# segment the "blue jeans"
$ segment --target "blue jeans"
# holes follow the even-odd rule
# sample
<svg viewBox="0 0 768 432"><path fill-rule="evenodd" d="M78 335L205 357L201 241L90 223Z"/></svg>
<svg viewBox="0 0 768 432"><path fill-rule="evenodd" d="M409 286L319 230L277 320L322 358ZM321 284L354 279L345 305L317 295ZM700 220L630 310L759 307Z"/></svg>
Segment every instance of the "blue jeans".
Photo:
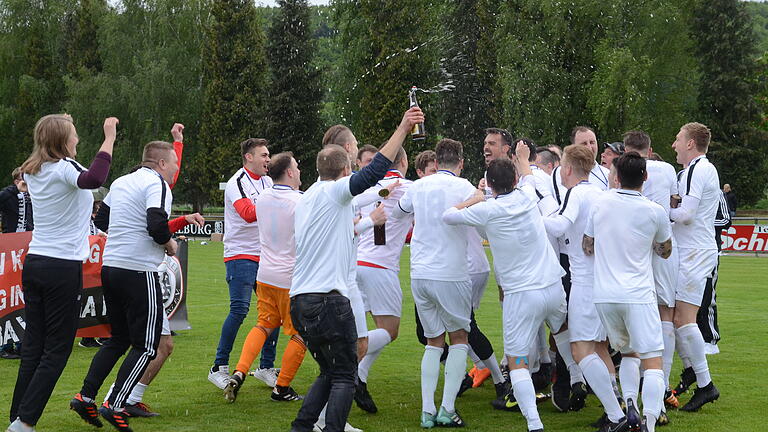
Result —
<svg viewBox="0 0 768 432"><path fill-rule="evenodd" d="M245 259L238 259L225 262L226 278L229 288L230 310L222 326L221 336L217 349L214 365L228 365L231 351L239 329L248 314L252 296L255 291L258 268L258 262ZM260 368L273 368L276 355L276 345L279 332L275 331L266 341L262 350Z"/></svg>
<svg viewBox="0 0 768 432"><path fill-rule="evenodd" d="M357 335L353 313L348 299L336 292L327 294L306 294L294 296L291 300L291 317L295 327L320 367L320 374L309 390L295 419L292 423L292 431L301 432L312 431L314 424L323 408L327 403L325 432L343 432L352 403L357 375L357 358L356 349Z"/></svg>

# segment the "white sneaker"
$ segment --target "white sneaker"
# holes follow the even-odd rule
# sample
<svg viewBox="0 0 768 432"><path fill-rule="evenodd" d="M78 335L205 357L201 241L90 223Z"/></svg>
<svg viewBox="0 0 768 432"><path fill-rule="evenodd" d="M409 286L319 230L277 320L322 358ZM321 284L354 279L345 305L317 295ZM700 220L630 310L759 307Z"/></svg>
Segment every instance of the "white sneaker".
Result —
<svg viewBox="0 0 768 432"><path fill-rule="evenodd" d="M274 388L276 384L277 378L279 374L279 369L271 368L268 369L264 368L259 368L251 371L249 374L263 382L266 386Z"/></svg>
<svg viewBox="0 0 768 432"><path fill-rule="evenodd" d="M712 355L719 354L720 350L717 344L709 343L705 343L705 354L708 355Z"/></svg>
<svg viewBox="0 0 768 432"><path fill-rule="evenodd" d="M345 425L344 431L347 432L363 432L363 430L358 428L356 428L351 425L347 422Z"/></svg>
<svg viewBox="0 0 768 432"><path fill-rule="evenodd" d="M315 424L313 428L313 432L323 432L325 425L325 423L320 420ZM363 430L361 429L356 428L352 426L347 422L345 425L344 431L347 432L363 432Z"/></svg>
<svg viewBox="0 0 768 432"><path fill-rule="evenodd" d="M209 371L208 380L221 390L225 389L229 381L229 372L228 365L220 365L218 371L213 371L213 366Z"/></svg>
<svg viewBox="0 0 768 432"><path fill-rule="evenodd" d="M21 422L21 421L18 417L14 422L10 424L8 428L7 427L6 432L35 432L35 431L34 427L28 426Z"/></svg>

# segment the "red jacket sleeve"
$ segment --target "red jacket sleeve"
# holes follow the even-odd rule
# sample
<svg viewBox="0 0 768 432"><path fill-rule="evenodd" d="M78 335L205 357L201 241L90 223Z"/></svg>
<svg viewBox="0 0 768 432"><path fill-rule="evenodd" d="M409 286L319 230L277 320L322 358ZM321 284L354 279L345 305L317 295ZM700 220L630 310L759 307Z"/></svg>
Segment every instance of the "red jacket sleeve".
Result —
<svg viewBox="0 0 768 432"><path fill-rule="evenodd" d="M184 216L179 217L169 221L168 224L169 232L174 233L178 231L188 225L189 225Z"/></svg>
<svg viewBox="0 0 768 432"><path fill-rule="evenodd" d="M234 202L233 205L235 209L242 219L249 223L257 221L256 208L252 201L248 198L241 198Z"/></svg>
<svg viewBox="0 0 768 432"><path fill-rule="evenodd" d="M178 162L178 169L174 176L172 183L168 186L172 189L176 183L181 170L182 157L184 144L181 142L175 141L173 144L174 150L176 154Z"/></svg>

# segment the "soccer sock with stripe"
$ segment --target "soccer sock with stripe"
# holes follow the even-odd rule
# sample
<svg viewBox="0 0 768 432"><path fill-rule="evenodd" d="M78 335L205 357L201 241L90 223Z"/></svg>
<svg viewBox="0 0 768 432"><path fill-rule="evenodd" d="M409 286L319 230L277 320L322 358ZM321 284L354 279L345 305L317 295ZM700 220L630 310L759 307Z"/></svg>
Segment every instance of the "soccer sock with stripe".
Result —
<svg viewBox="0 0 768 432"><path fill-rule="evenodd" d="M569 331L565 330L553 336L560 355L564 361L570 375L570 381L571 385L580 382L584 383L584 377L579 365L574 360L571 349Z"/></svg>
<svg viewBox="0 0 768 432"><path fill-rule="evenodd" d="M440 358L443 352L443 348L426 345L421 364L421 382L422 404L422 411L434 415L437 413L434 401L434 394L436 390L438 382L440 370Z"/></svg>
<svg viewBox="0 0 768 432"><path fill-rule="evenodd" d="M514 395L522 413L527 420L528 430L544 429L537 408L535 390L530 373L526 368L510 370L510 379Z"/></svg>
<svg viewBox="0 0 768 432"><path fill-rule="evenodd" d="M622 392L625 401L632 399L637 406L640 381L640 366L641 362L639 358L633 357L623 356L619 370L620 380Z"/></svg>
<svg viewBox="0 0 768 432"><path fill-rule="evenodd" d="M279 373L276 384L277 386L286 387L290 385L303 361L306 351L306 347L303 341L297 335L291 336L291 338L286 347L282 357L280 373Z"/></svg>
<svg viewBox="0 0 768 432"><path fill-rule="evenodd" d="M465 344L454 344L449 347L449 353L445 365L445 379L441 406L450 412L455 412L455 400L465 373L467 354L469 346Z"/></svg>
<svg viewBox="0 0 768 432"><path fill-rule="evenodd" d="M236 371L240 372L244 375L247 375L248 371L259 354L268 336L266 331L263 327L256 326L251 329L245 341L236 367Z"/></svg>
<svg viewBox="0 0 768 432"><path fill-rule="evenodd" d="M675 331L673 323L668 321L662 321L662 331L664 344L663 357L662 355L663 364L664 382L667 389L670 386L669 379L673 362L675 347Z"/></svg>
<svg viewBox="0 0 768 432"><path fill-rule="evenodd" d="M624 414L613 391L610 380L609 372L605 364L602 360L595 352L581 359L579 365L589 385L602 404L610 421L617 422L623 418Z"/></svg>
<svg viewBox="0 0 768 432"><path fill-rule="evenodd" d="M660 414L663 406L663 398L665 390L663 370L657 369L646 369L644 375L642 396L643 408L643 414L647 420L646 425L649 432L654 432L656 421Z"/></svg>
<svg viewBox="0 0 768 432"><path fill-rule="evenodd" d="M391 342L391 337L388 331L381 328L376 329L368 332L368 349L366 354L360 362L358 366L358 377L362 382L367 383L368 375L371 367L383 350L384 347Z"/></svg>
<svg viewBox="0 0 768 432"><path fill-rule="evenodd" d="M705 350L705 343L697 323L689 323L677 329L677 333L685 346L694 371L696 375L697 383L697 387L704 387L710 383L711 379L708 367Z"/></svg>

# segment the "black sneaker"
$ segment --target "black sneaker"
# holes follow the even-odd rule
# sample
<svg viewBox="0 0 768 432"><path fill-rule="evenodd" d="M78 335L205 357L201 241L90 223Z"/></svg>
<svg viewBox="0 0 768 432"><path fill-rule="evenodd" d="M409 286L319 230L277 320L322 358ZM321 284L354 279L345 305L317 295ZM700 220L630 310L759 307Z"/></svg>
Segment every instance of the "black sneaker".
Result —
<svg viewBox="0 0 768 432"><path fill-rule="evenodd" d="M552 363L542 363L539 370L531 375L534 386L535 392L543 392L551 382L552 374Z"/></svg>
<svg viewBox="0 0 768 432"><path fill-rule="evenodd" d="M585 383L581 382L577 382L571 386L571 395L569 401L569 409L572 411L578 411L584 408L587 395L588 395L588 391Z"/></svg>
<svg viewBox="0 0 768 432"><path fill-rule="evenodd" d="M0 349L0 358L3 359L20 359L21 357L19 350L17 350L12 346L8 349Z"/></svg>
<svg viewBox="0 0 768 432"><path fill-rule="evenodd" d="M599 429L609 422L608 418L606 413L604 412L600 418L596 421L590 424L590 428L591 427Z"/></svg>
<svg viewBox="0 0 768 432"><path fill-rule="evenodd" d="M673 391L676 396L678 396L686 392L692 384L696 382L696 376L691 366L683 370L680 376L680 381Z"/></svg>
<svg viewBox="0 0 768 432"><path fill-rule="evenodd" d="M570 387L561 384L557 382L552 386L552 398L551 398L553 406L560 412L565 412L569 411L570 405Z"/></svg>
<svg viewBox="0 0 768 432"><path fill-rule="evenodd" d="M624 416L620 421L616 423L609 421L602 426L597 432L628 432L627 424L627 420Z"/></svg>
<svg viewBox="0 0 768 432"><path fill-rule="evenodd" d="M224 397L226 401L232 403L236 401L237 395L244 381L244 376L237 372L235 372L230 378L226 386L223 391Z"/></svg>
<svg viewBox="0 0 768 432"><path fill-rule="evenodd" d="M85 402L79 392L70 402L70 409L74 410L85 422L99 428L103 426L102 422L100 421L97 408L94 402Z"/></svg>
<svg viewBox="0 0 768 432"><path fill-rule="evenodd" d="M377 413L377 407L370 394L367 389L367 384L359 379L358 378L355 390L354 399L358 407L363 410L370 413Z"/></svg>
<svg viewBox="0 0 768 432"><path fill-rule="evenodd" d="M465 374L465 376L461 383L460 388L457 394L457 397L462 396L463 393L473 387L473 379L469 374Z"/></svg>
<svg viewBox="0 0 768 432"><path fill-rule="evenodd" d="M702 406L708 403L713 402L719 398L720 394L712 381L706 386L697 388L694 392L693 397L680 409L681 411L692 412L698 411Z"/></svg>
<svg viewBox="0 0 768 432"><path fill-rule="evenodd" d="M132 430L129 426L127 417L123 411L117 411L112 408L105 402L98 410L100 414L105 420L111 424L118 430L122 432L132 432Z"/></svg>
<svg viewBox="0 0 768 432"><path fill-rule="evenodd" d="M669 418L667 414L663 409L656 421L656 426L665 426L669 424L670 422Z"/></svg>
<svg viewBox="0 0 768 432"><path fill-rule="evenodd" d="M628 432L639 432L641 428L642 419L635 405L634 400L628 398L627 403L626 419L627 427Z"/></svg>
<svg viewBox="0 0 768 432"><path fill-rule="evenodd" d="M130 417L141 417L146 418L159 416L160 414L152 411L147 405L142 402L139 402L135 404L126 404L125 409L125 414Z"/></svg>
<svg viewBox="0 0 768 432"><path fill-rule="evenodd" d="M497 410L511 411L513 412L520 411L519 406L514 396L512 389L510 388L506 393L496 396L498 397L491 402L492 407Z"/></svg>
<svg viewBox="0 0 768 432"><path fill-rule="evenodd" d="M80 347L89 348L98 348L102 346L102 344L98 342L95 338L81 338L81 339L78 344Z"/></svg>
<svg viewBox="0 0 768 432"><path fill-rule="evenodd" d="M282 387L284 386L275 386L271 394L271 399L274 401L281 401L288 402L300 400L304 400L303 396L299 395L291 386Z"/></svg>
<svg viewBox="0 0 768 432"><path fill-rule="evenodd" d="M494 385L496 393L496 397L498 398L502 397L508 393L512 393L511 383L505 382L507 381L502 381L501 383L495 384Z"/></svg>

